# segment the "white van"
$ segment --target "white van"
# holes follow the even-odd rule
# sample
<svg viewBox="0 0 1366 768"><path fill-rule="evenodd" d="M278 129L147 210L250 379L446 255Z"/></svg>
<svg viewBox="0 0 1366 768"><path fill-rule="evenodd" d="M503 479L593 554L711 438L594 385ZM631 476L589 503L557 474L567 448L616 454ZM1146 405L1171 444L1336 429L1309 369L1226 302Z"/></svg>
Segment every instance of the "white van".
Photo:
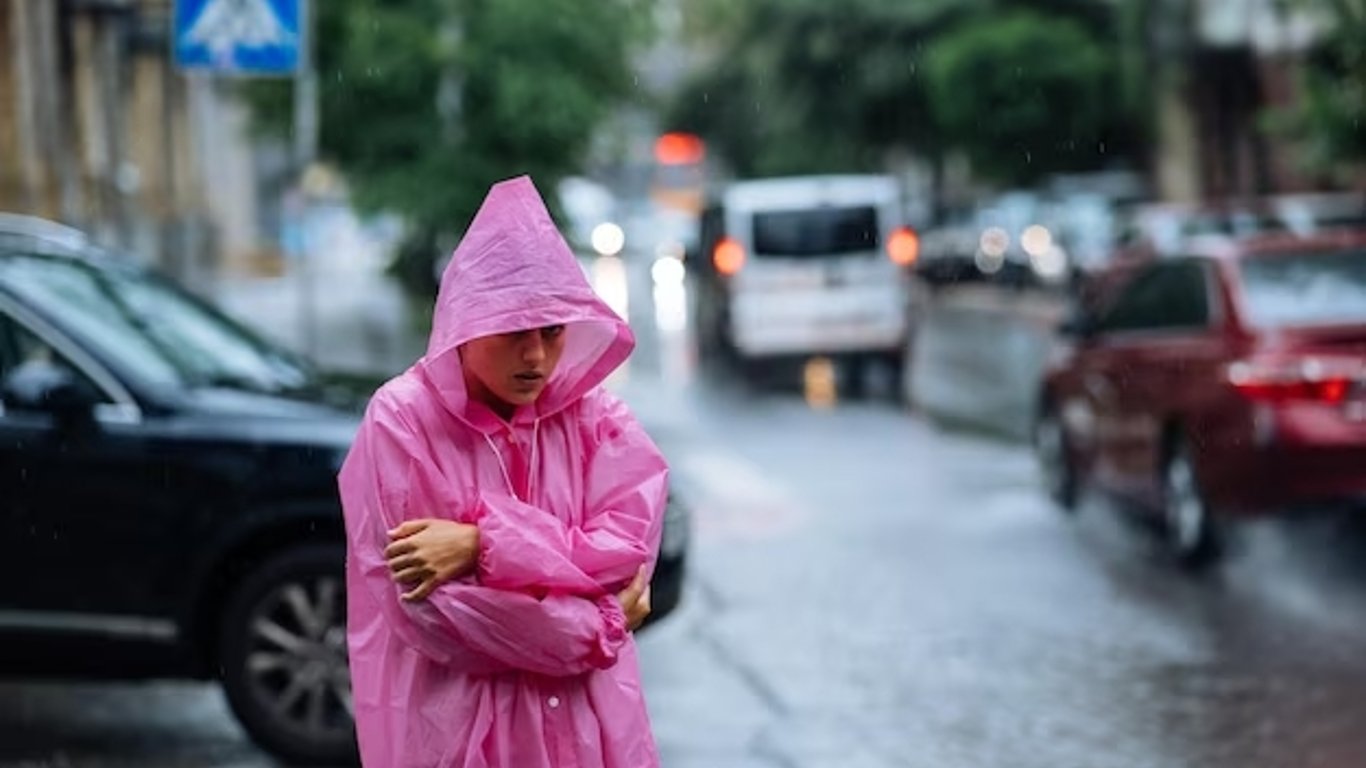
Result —
<svg viewBox="0 0 1366 768"><path fill-rule="evenodd" d="M897 184L888 176L796 176L732 183L704 210L700 225L698 262L691 271L697 276L695 313L700 351L705 356L722 355L743 363L782 357L829 356L861 363L876 357L901 368L899 362L908 334L908 282L919 248L918 236L905 225Z"/></svg>

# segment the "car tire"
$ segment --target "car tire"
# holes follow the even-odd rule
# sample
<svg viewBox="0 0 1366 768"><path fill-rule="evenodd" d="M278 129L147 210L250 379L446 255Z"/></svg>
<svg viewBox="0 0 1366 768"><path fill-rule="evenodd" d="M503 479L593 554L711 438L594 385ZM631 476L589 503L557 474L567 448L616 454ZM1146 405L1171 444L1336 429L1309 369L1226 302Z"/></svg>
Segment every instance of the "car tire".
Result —
<svg viewBox="0 0 1366 768"><path fill-rule="evenodd" d="M295 765L353 765L358 762L347 660L344 583L344 548L339 545L308 545L294 548L262 562L242 582L227 603L219 631L219 665L224 689L231 707L244 728L261 747Z"/></svg>
<svg viewBox="0 0 1366 768"><path fill-rule="evenodd" d="M1169 451L1163 470L1163 529L1168 547L1172 554L1183 567L1195 569L1210 565L1217 560L1221 552L1219 531L1198 481L1188 447L1184 441L1176 440Z"/></svg>
<svg viewBox="0 0 1366 768"><path fill-rule="evenodd" d="M907 409L914 409L916 404L915 400L914 359L914 347L908 347L901 358L899 372L897 376L897 383L898 401L901 406Z"/></svg>
<svg viewBox="0 0 1366 768"><path fill-rule="evenodd" d="M1050 405L1043 409L1036 420L1034 427L1034 446L1046 490L1049 496L1062 511L1070 513L1076 510L1079 493L1079 481L1065 429L1055 408Z"/></svg>

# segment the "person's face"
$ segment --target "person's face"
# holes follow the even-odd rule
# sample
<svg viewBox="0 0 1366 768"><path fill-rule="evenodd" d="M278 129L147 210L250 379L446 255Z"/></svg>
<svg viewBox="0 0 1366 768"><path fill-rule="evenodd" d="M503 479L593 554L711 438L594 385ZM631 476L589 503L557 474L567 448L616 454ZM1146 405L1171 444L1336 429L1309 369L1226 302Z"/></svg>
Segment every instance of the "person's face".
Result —
<svg viewBox="0 0 1366 768"><path fill-rule="evenodd" d="M487 405L506 418L517 407L531 404L539 397L558 364L564 349L565 328L562 324L537 329L489 336L472 340L463 345L460 352L467 385L471 396Z"/></svg>

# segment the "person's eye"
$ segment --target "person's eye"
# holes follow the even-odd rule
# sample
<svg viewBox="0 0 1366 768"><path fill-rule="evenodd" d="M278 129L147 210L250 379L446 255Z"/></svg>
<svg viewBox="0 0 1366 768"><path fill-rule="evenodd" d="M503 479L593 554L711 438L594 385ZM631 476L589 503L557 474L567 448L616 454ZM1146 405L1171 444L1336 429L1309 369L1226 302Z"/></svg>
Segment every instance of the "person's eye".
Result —
<svg viewBox="0 0 1366 768"><path fill-rule="evenodd" d="M562 335L566 327L562 324L560 325L549 326L542 329L543 338L553 339Z"/></svg>

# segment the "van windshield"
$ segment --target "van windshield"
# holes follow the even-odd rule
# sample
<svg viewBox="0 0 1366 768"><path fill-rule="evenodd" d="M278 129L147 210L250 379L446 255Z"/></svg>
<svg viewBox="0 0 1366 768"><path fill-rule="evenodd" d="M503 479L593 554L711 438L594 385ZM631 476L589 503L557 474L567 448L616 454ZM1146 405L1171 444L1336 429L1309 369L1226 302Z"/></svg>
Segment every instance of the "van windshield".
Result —
<svg viewBox="0 0 1366 768"><path fill-rule="evenodd" d="M876 207L840 207L755 213L753 221L754 232L753 241L755 255L795 257L808 257L876 251L880 241Z"/></svg>

